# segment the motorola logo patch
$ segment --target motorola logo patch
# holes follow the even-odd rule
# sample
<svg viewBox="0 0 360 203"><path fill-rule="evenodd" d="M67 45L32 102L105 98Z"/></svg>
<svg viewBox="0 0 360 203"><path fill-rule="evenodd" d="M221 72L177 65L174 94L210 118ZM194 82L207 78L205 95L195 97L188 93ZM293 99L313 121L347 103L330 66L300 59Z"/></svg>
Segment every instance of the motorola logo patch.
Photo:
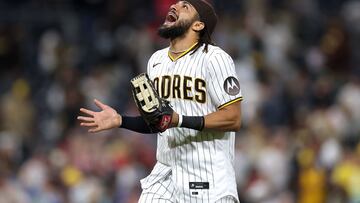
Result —
<svg viewBox="0 0 360 203"><path fill-rule="evenodd" d="M224 85L224 90L225 90L227 94L234 96L238 94L239 94L240 90L240 84L238 80L234 77L229 77L225 80Z"/></svg>

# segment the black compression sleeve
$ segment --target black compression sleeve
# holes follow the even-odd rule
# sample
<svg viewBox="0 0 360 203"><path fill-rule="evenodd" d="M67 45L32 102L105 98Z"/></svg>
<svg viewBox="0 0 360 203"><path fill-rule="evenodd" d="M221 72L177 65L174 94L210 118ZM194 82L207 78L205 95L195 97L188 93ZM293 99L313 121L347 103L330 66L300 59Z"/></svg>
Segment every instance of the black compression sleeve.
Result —
<svg viewBox="0 0 360 203"><path fill-rule="evenodd" d="M140 116L136 117L132 117L122 116L122 124L120 127L120 128L124 128L130 130L140 133L149 134L153 133L146 123L144 119Z"/></svg>

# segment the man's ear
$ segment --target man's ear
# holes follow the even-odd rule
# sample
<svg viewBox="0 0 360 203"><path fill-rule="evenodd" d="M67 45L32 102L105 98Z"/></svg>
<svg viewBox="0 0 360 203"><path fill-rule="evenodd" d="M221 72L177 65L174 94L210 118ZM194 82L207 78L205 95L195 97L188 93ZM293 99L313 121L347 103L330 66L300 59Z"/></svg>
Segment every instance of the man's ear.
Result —
<svg viewBox="0 0 360 203"><path fill-rule="evenodd" d="M199 32L205 28L205 24L203 22L199 21L195 21L192 26L193 31L198 32Z"/></svg>

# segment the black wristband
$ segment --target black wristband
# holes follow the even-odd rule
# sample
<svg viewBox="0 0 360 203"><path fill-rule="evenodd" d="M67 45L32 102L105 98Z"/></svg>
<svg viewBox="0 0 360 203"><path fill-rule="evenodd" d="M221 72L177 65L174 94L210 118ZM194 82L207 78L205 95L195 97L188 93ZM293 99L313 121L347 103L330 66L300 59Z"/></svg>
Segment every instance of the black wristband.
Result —
<svg viewBox="0 0 360 203"><path fill-rule="evenodd" d="M132 117L122 116L122 124L121 124L120 128L124 128L130 130L140 133L148 134L155 133L157 132L154 132L149 128L144 119L140 116L136 117Z"/></svg>
<svg viewBox="0 0 360 203"><path fill-rule="evenodd" d="M182 124L181 122L180 127L188 128L201 131L203 130L205 122L204 121L204 117L202 116L182 116Z"/></svg>

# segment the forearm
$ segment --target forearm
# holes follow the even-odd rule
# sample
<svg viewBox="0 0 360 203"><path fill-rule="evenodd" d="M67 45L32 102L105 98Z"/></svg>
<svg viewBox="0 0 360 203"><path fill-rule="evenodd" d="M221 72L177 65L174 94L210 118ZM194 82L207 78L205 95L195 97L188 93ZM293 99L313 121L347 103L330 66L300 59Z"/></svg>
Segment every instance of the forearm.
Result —
<svg viewBox="0 0 360 203"><path fill-rule="evenodd" d="M224 131L239 131L241 126L241 110L240 101L233 104L223 108L217 111L204 116L186 116L175 114L173 116L173 123L171 127L181 127L199 130L199 131L209 129L207 130Z"/></svg>
<svg viewBox="0 0 360 203"><path fill-rule="evenodd" d="M204 129L214 130L221 131L238 131L240 130L241 122L241 117L239 113L239 115L231 114L225 111L219 111L212 113L205 116L204 121L205 119Z"/></svg>
<svg viewBox="0 0 360 203"><path fill-rule="evenodd" d="M156 133L152 131L146 123L144 119L141 116L135 117L122 116L122 123L120 127L120 128L124 128L132 131L140 133L147 134Z"/></svg>

